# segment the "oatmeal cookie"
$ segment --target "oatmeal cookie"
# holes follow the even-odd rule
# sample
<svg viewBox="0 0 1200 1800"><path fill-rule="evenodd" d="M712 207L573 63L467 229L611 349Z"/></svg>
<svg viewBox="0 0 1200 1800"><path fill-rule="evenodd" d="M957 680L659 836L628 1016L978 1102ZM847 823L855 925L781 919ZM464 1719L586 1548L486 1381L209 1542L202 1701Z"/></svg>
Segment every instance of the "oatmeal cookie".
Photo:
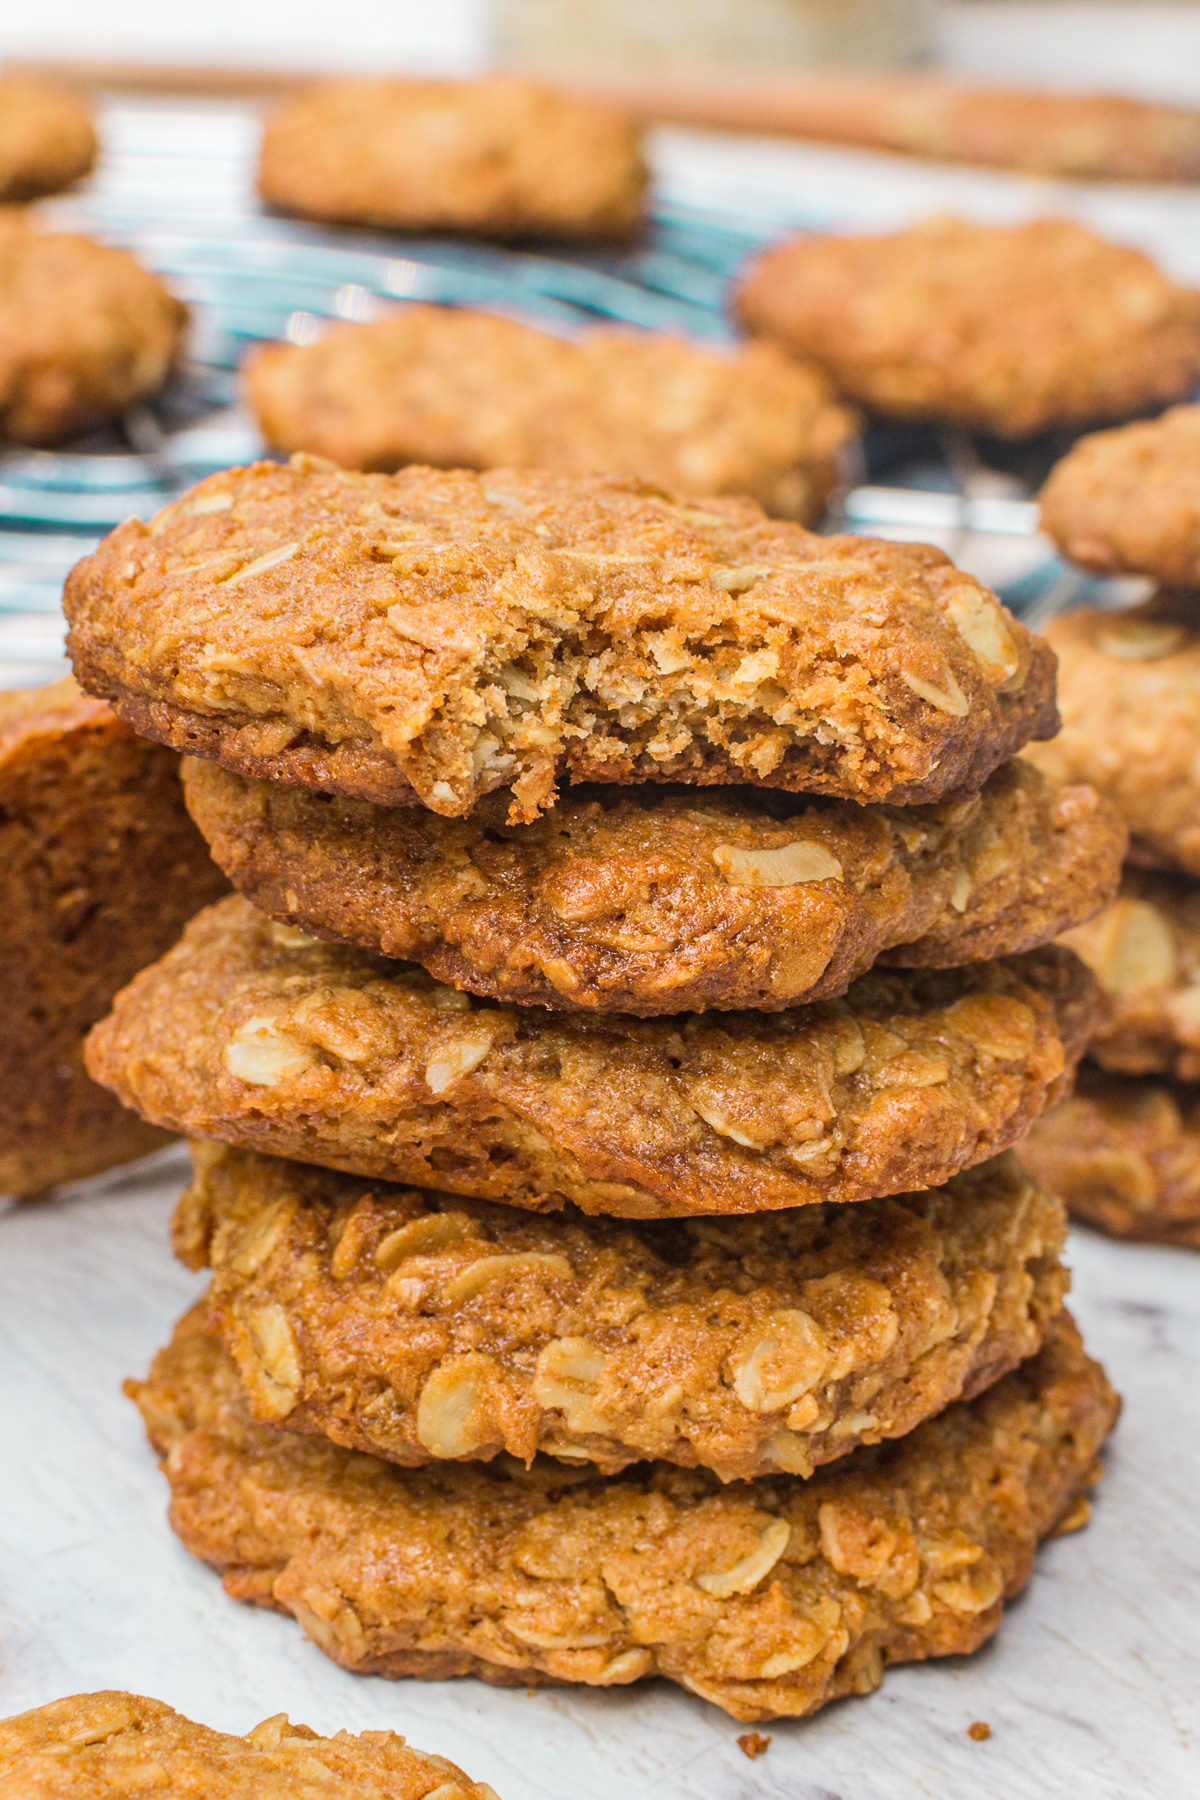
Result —
<svg viewBox="0 0 1200 1800"><path fill-rule="evenodd" d="M421 808L388 808L234 775L212 761L184 760L186 802L220 866L259 910L312 934L422 963L440 981L504 1001L561 1008L653 1014L752 1007L769 1010L839 995L879 958L910 965L949 966L1033 948L1088 917L1115 894L1126 837L1113 807L1085 787L1056 789L1020 758L1003 765L974 800L900 809L798 799L766 789L578 788L531 824L507 826L505 795L488 795L465 820L445 820Z"/></svg>
<svg viewBox="0 0 1200 1800"><path fill-rule="evenodd" d="M1037 1350L1067 1288L1062 1205L1025 1181L1011 1152L931 1192L840 1207L801 1207L754 1217L631 1224L570 1213L551 1221L507 1207L377 1184L223 1146L195 1144L195 1175L175 1214L175 1247L190 1267L213 1266L208 1315L236 1362L255 1418L414 1466L440 1459L489 1460L504 1451L528 1463L538 1451L614 1472L646 1457L713 1469L726 1480L787 1471L804 1475L863 1444L901 1436L960 1397L970 1398Z"/></svg>
<svg viewBox="0 0 1200 1800"><path fill-rule="evenodd" d="M30 444L55 443L111 419L163 385L179 353L187 312L157 277L141 267L129 253L80 236L39 230L28 224L10 221L0 233L0 439Z"/></svg>
<svg viewBox="0 0 1200 1800"><path fill-rule="evenodd" d="M475 80L347 79L325 82L286 102L265 124L258 188L266 202L303 217L409 231L458 231L502 238L539 235L572 239L627 239L640 227L649 172L641 152L640 129L626 114L603 104L512 76L494 75Z"/></svg>
<svg viewBox="0 0 1200 1800"><path fill-rule="evenodd" d="M1063 1088L1094 1020L1094 982L1079 958L1058 947L951 971L872 971L843 1000L772 1014L683 1015L659 1020L499 1007L437 984L422 969L316 941L267 920L237 895L203 913L162 961L133 982L89 1040L89 1071L153 1123L319 1165L547 1211L571 1200L586 1212L641 1218L736 1213L879 1196L933 1185L1011 1145Z"/></svg>
<svg viewBox="0 0 1200 1800"><path fill-rule="evenodd" d="M366 1673L434 1679L471 1674L504 1686L557 1681L609 1687L660 1674L744 1720L804 1715L836 1697L877 1687L886 1663L973 1651L997 1629L1004 1601L1027 1584L1037 1542L1077 1509L1118 1406L1100 1367L1086 1356L1069 1316L1060 1313L1040 1354L970 1403L958 1403L893 1444L859 1451L831 1470L724 1485L710 1473L644 1462L617 1479L552 1463L434 1466L413 1470L251 1422L233 1363L192 1315L142 1384L130 1384L171 1487L171 1524L189 1551L219 1568L231 1596L291 1613L319 1647L343 1666Z"/></svg>
<svg viewBox="0 0 1200 1800"><path fill-rule="evenodd" d="M31 77L8 75L0 78L0 203L22 202L61 190L90 171L100 148L90 113L80 96L62 86Z"/></svg>
<svg viewBox="0 0 1200 1800"><path fill-rule="evenodd" d="M191 914L217 897L227 886L184 808L173 754L136 738L102 703L86 698L69 679L49 688L0 693L0 1134L0 1194L32 1194L145 1154L166 1140L88 1079L83 1066L83 1037L131 975L168 949Z"/></svg>
<svg viewBox="0 0 1200 1800"><path fill-rule="evenodd" d="M1178 406L1159 417L1084 437L1055 468L1041 493L1042 526L1068 558L1098 572L1145 574L1174 587L1200 587L1200 406Z"/></svg>
<svg viewBox="0 0 1200 1800"><path fill-rule="evenodd" d="M768 343L751 343L728 353L661 334L595 329L575 343L506 318L442 306L414 305L373 323L336 325L310 347L271 344L257 349L244 368L245 389L267 441L284 450L315 452L346 468L389 472L411 462L447 468L542 467L567 475L603 471L627 475L682 495L749 494L775 515L814 523L835 483L837 453L855 431L854 416L835 399L825 375Z"/></svg>
<svg viewBox="0 0 1200 1800"><path fill-rule="evenodd" d="M1087 782L1116 804L1131 833L1131 856L1145 865L1179 869L1200 877L1200 631L1188 624L1187 597L1159 595L1152 604L1123 613L1084 608L1052 620L1043 630L1058 659L1058 693L1063 728L1054 741L1028 751L1029 758L1055 782Z"/></svg>
<svg viewBox="0 0 1200 1800"><path fill-rule="evenodd" d="M1190 394L1200 375L1200 292L1171 283L1140 251L1106 242L1075 222L1048 218L1000 228L939 216L893 234L867 237L808 236L785 242L761 254L741 282L736 305L746 326L825 368L841 393L888 417L942 421L1018 439L1054 427L1083 427L1159 407Z"/></svg>
<svg viewBox="0 0 1200 1800"><path fill-rule="evenodd" d="M435 1793L443 1800L497 1800L489 1785L474 1782L447 1759L411 1748L402 1737L390 1731L342 1732L328 1739L280 1713L240 1737L195 1723L160 1701L116 1690L72 1696L0 1721L0 1800L123 1800L203 1796L203 1800L426 1800Z"/></svg>
<svg viewBox="0 0 1200 1800"><path fill-rule="evenodd" d="M1068 933L1063 940L1086 961L1096 975L1102 994L1102 1019L1088 1047L1090 1057L1111 1071L1130 1074L1163 1074L1187 1082L1200 1082L1200 889L1191 879L1130 868L1123 879L1120 897L1092 921Z"/></svg>
<svg viewBox="0 0 1200 1800"><path fill-rule="evenodd" d="M530 819L553 800L560 775L577 781L751 783L865 800L912 802L969 796L1022 743L1055 730L1053 656L979 584L931 547L817 534L769 519L749 499L678 504L630 480L506 470L486 475L412 468L390 476L333 471L302 458L211 476L147 525L127 520L70 574L65 597L77 674L143 734L214 759L242 774L299 783L392 805L417 800L443 816L464 815L485 792L512 786L514 818Z"/></svg>
<svg viewBox="0 0 1200 1800"><path fill-rule="evenodd" d="M1072 1214L1114 1237L1200 1247L1200 1089L1143 1078L1117 1076L1085 1066L1080 1072L1075 1093L1041 1118L1019 1149L1022 1161L1033 1177L1061 1195Z"/></svg>

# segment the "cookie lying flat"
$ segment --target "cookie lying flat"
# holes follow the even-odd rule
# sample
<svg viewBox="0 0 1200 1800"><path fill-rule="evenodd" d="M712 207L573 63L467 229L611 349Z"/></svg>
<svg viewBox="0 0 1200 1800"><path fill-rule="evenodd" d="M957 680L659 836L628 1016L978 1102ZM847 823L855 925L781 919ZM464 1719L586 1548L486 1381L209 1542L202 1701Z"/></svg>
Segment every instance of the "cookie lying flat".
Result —
<svg viewBox="0 0 1200 1800"><path fill-rule="evenodd" d="M1059 661L1058 695L1064 725L1057 739L1028 752L1030 759L1055 782L1088 782L1116 805L1130 830L1134 860L1200 875L1200 633L1169 609L1169 597L1160 595L1151 605L1121 614L1085 608L1051 620L1043 630Z"/></svg>
<svg viewBox="0 0 1200 1800"><path fill-rule="evenodd" d="M254 1417L416 1467L431 1460L550 1454L614 1472L647 1457L714 1469L726 1480L787 1471L804 1475L863 1444L901 1436L960 1396L971 1397L1037 1350L1067 1288L1062 1204L1029 1185L1011 1154L954 1179L942 1190L844 1207L802 1207L751 1218L634 1225L573 1215L548 1221L501 1206L394 1188L221 1146L195 1145L196 1173L175 1214L175 1247L189 1265L214 1267L208 1314L236 1362Z"/></svg>
<svg viewBox="0 0 1200 1800"><path fill-rule="evenodd" d="M1116 1237L1200 1247L1200 1091L1193 1087L1108 1074L1085 1066L1080 1072L1075 1093L1042 1118L1021 1146L1021 1160L1034 1178L1060 1194L1073 1215Z"/></svg>
<svg viewBox="0 0 1200 1800"><path fill-rule="evenodd" d="M472 1781L447 1759L409 1748L403 1737L389 1731L346 1732L327 1739L281 1714L266 1720L244 1736L228 1735L191 1721L159 1701L115 1690L66 1698L0 1722L0 1800L122 1800L134 1796L203 1796L203 1800L430 1800L496 1800L492 1788Z"/></svg>
<svg viewBox="0 0 1200 1800"><path fill-rule="evenodd" d="M0 203L21 202L59 191L91 170L99 145L89 110L75 92L52 83L11 75L0 78Z"/></svg>
<svg viewBox="0 0 1200 1800"><path fill-rule="evenodd" d="M1200 292L1174 285L1140 252L1104 241L1076 223L1051 218L998 228L940 216L891 235L868 237L805 236L766 251L743 279L736 304L746 326L824 367L841 393L889 417L949 422L1018 439L1052 427L1078 427L1128 416L1187 396L1200 376Z"/></svg>
<svg viewBox="0 0 1200 1800"><path fill-rule="evenodd" d="M1200 406L1179 406L1153 421L1143 421L1083 438L1054 469L1041 494L1042 526L1069 558L1099 572L1144 574L1170 585L1200 587Z"/></svg>
<svg viewBox="0 0 1200 1800"><path fill-rule="evenodd" d="M637 126L617 110L531 82L499 75L471 81L399 79L341 80L324 83L286 103L265 125L258 189L266 201L303 217L413 231L460 231L499 237L534 235L589 239L628 238L640 226L648 177Z"/></svg>
<svg viewBox="0 0 1200 1800"><path fill-rule="evenodd" d="M147 525L127 520L70 574L65 597L77 674L144 734L212 758L246 775L295 782L393 805L418 799L440 815L459 816L495 787L512 786L517 819L551 803L559 780L747 782L865 800L922 801L969 794L1021 743L1054 730L1053 657L980 585L931 548L850 537L822 538L734 498L684 506L626 480L505 470L488 475L412 468L390 477L329 471L298 458L286 469L267 463L210 477Z"/></svg>
<svg viewBox="0 0 1200 1800"><path fill-rule="evenodd" d="M546 1463L401 1469L373 1458L250 1422L233 1364L191 1317L134 1392L172 1488L171 1523L188 1550L222 1570L231 1595L292 1613L320 1648L345 1667L378 1674L436 1679L471 1673L504 1686L553 1681L612 1687L658 1673L745 1720L804 1715L835 1697L877 1687L886 1663L973 1651L997 1629L1004 1601L1028 1582L1036 1543L1077 1507L1118 1406L1099 1366L1087 1358L1067 1315L1060 1315L1041 1354L969 1404L957 1404L892 1445L859 1451L833 1471L722 1486L714 1475L649 1462L616 1479Z"/></svg>
<svg viewBox="0 0 1200 1800"><path fill-rule="evenodd" d="M132 975L169 947L190 915L222 892L226 885L184 809L174 755L135 737L103 704L87 698L70 679L49 688L0 693L0 1072L0 1194L31 1194L145 1154L166 1140L88 1079L83 1067L83 1037Z"/></svg>
<svg viewBox="0 0 1200 1800"><path fill-rule="evenodd" d="M843 1000L774 1014L739 1013L650 1020L496 1007L437 984L421 969L305 938L233 897L202 914L170 953L126 989L89 1041L89 1071L153 1123L319 1165L547 1211L571 1199L586 1212L639 1218L740 1212L861 1199L933 1185L1011 1145L1061 1089L1093 1023L1093 980L1081 961L1058 947L951 971L871 972Z"/></svg>
<svg viewBox="0 0 1200 1800"><path fill-rule="evenodd" d="M598 329L573 342L505 318L450 307L414 305L374 323L334 325L312 346L266 345L253 354L243 371L247 394L267 441L284 451L313 451L347 468L392 471L407 463L472 468L539 466L569 475L603 471L632 476L675 493L699 497L745 493L779 516L815 523L836 480L837 453L855 431L853 414L838 404L824 375L765 342L724 353L665 335Z"/></svg>
<svg viewBox="0 0 1200 1800"><path fill-rule="evenodd" d="M0 438L31 444L54 443L109 420L162 386L178 356L187 315L185 307L128 253L76 235L40 231L17 219L0 228Z"/></svg>
<svg viewBox="0 0 1200 1800"><path fill-rule="evenodd" d="M382 954L419 961L442 982L509 1002L642 1015L750 1007L770 1010L839 994L880 957L909 965L948 966L1033 948L1089 916L1115 894L1126 839L1114 809L1085 788L1056 789L1019 758L1001 767L974 800L903 810L796 799L766 790L576 789L530 825L505 825L506 795L490 795L464 820L446 821L421 808L386 808L234 775L212 761L185 761L186 801L222 869L255 906L278 920Z"/></svg>
<svg viewBox="0 0 1200 1800"><path fill-rule="evenodd" d="M1130 868L1125 874L1119 899L1091 922L1069 933L1064 941L1088 963L1099 982L1103 1003L1101 1022L1088 1047L1091 1058L1116 1073L1170 1075L1182 1081L1200 1081L1200 890L1192 880Z"/></svg>

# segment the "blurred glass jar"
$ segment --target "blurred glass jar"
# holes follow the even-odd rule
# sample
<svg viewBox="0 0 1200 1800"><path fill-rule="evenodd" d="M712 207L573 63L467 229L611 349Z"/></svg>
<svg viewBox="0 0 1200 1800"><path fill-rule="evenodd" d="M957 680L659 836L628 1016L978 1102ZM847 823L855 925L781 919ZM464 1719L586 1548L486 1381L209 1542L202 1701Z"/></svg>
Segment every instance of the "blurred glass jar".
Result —
<svg viewBox="0 0 1200 1800"><path fill-rule="evenodd" d="M491 0L492 42L497 61L509 66L566 74L643 76L652 73L716 77L731 73L771 73L814 65L873 68L892 67L919 60L932 51L941 0Z"/></svg>

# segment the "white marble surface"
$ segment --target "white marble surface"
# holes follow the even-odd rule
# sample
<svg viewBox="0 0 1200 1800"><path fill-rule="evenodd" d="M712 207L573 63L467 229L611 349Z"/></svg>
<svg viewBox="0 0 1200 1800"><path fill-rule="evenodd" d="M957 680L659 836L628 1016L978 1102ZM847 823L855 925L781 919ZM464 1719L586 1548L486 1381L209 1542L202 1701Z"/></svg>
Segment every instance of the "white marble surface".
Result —
<svg viewBox="0 0 1200 1800"><path fill-rule="evenodd" d="M619 1794L693 1800L1097 1800L1182 1800L1200 1790L1200 1612L1195 1601L1200 1572L1200 1259L1189 1253L1121 1246L1079 1234L1072 1243L1078 1316L1127 1400L1091 1526L1044 1549L1032 1585L989 1648L975 1658L892 1671L879 1694L839 1704L810 1722L775 1725L770 1751L751 1765L735 1746L739 1727L715 1709L661 1683L607 1693L494 1691L473 1680L428 1685L355 1678L330 1665L289 1620L234 1604L213 1575L181 1552L165 1525L164 1486L119 1383L143 1367L199 1284L170 1261L165 1223L183 1166L172 1152L166 1168L123 1174L63 1200L0 1213L0 1716L72 1691L115 1685L154 1694L215 1725L239 1730L282 1708L321 1729L389 1726L459 1761L509 1800L610 1800ZM980 1718L993 1726L989 1742L971 1742L965 1727Z"/></svg>

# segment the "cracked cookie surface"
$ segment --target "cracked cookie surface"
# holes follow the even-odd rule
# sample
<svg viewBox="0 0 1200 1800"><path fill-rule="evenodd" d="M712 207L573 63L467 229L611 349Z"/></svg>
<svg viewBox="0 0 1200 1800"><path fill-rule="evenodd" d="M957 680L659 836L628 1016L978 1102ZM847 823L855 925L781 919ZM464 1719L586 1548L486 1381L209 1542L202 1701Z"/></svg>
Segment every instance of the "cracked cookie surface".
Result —
<svg viewBox="0 0 1200 1800"><path fill-rule="evenodd" d="M843 999L774 1014L726 1013L651 1020L496 1006L439 985L423 969L310 939L267 920L237 895L205 911L161 961L132 982L88 1040L88 1070L143 1116L159 1125L333 1168L548 1211L572 1200L585 1212L642 1218L740 1212L867 1198L931 1186L1011 1145L1062 1088L1094 1022L1094 981L1080 960L1058 946L947 971L871 971Z"/></svg>
<svg viewBox="0 0 1200 1800"><path fill-rule="evenodd" d="M509 1002L642 1015L750 1007L771 1010L840 994L878 959L910 966L948 966L1034 948L1088 917L1115 894L1126 836L1114 808L1085 787L1054 788L1020 758L1001 767L974 800L900 809L818 801L760 789L568 789L553 810L531 824L507 826L505 794L488 795L465 820L445 820L419 808L388 808L234 775L212 761L185 760L186 801L222 869L255 906L277 920L379 953L419 961L442 982Z"/></svg>
<svg viewBox="0 0 1200 1800"><path fill-rule="evenodd" d="M1116 1397L1063 1313L1040 1354L971 1402L956 1404L893 1444L864 1450L806 1480L785 1476L723 1486L714 1475L650 1462L614 1479L553 1464L447 1465L411 1470L250 1421L234 1365L193 1314L141 1384L130 1384L171 1486L171 1524L188 1550L221 1570L229 1594L293 1614L316 1644L344 1667L384 1675L435 1679L470 1673L506 1686L553 1681L613 1687L657 1673L745 1720L800 1716L839 1696L875 1688L887 1663L974 1651L997 1629L1004 1602L1027 1584L1038 1540L1075 1515L1117 1411Z"/></svg>
<svg viewBox="0 0 1200 1800"><path fill-rule="evenodd" d="M531 819L554 799L557 781L752 783L857 799L909 802L968 796L1022 743L1055 730L1053 656L986 590L932 547L814 534L737 498L675 503L629 480L506 470L483 475L412 468L390 476L331 471L304 458L213 475L151 522L126 521L72 571L64 596L77 675L145 735L217 760L238 772L459 817L496 787L513 788L513 819Z"/></svg>
<svg viewBox="0 0 1200 1800"><path fill-rule="evenodd" d="M1084 437L1055 467L1041 493L1042 525L1067 558L1103 574L1145 574L1169 586L1200 587L1200 406L1178 406L1159 418Z"/></svg>
<svg viewBox="0 0 1200 1800"><path fill-rule="evenodd" d="M956 1399L973 1396L1037 1350L1067 1288L1062 1203L1032 1187L1011 1154L954 1178L944 1189L845 1207L804 1207L752 1217L634 1224L570 1214L550 1220L503 1207L378 1184L222 1146L194 1145L195 1175L174 1216L175 1250L189 1266L213 1268L207 1316L236 1362L255 1418L412 1466L443 1459L489 1460L503 1451L528 1463L538 1451L613 1473L646 1457L713 1469L726 1480L786 1471L805 1475L864 1444L900 1437Z"/></svg>
<svg viewBox="0 0 1200 1800"><path fill-rule="evenodd" d="M349 79L321 83L285 103L266 121L257 182L266 201L303 217L413 231L467 232L502 238L538 235L578 239L623 239L640 226L648 177L638 126L614 108L526 80L495 74L477 80Z"/></svg>
<svg viewBox="0 0 1200 1800"><path fill-rule="evenodd" d="M415 1750L393 1731L340 1732L327 1738L279 1713L240 1737L197 1724L158 1700L114 1690L72 1696L0 1721L0 1800L118 1800L124 1796L203 1796L203 1800L430 1800L497 1800L490 1786L473 1782L447 1759Z"/></svg>
<svg viewBox="0 0 1200 1800"><path fill-rule="evenodd" d="M1187 397L1200 374L1200 292L1173 284L1142 252L1105 241L1075 222L1048 218L1001 228L938 216L893 234L874 236L810 235L770 248L752 263L739 288L737 306L745 326L820 364L846 397L893 418L947 422L1019 439L1048 429L1107 422Z"/></svg>

